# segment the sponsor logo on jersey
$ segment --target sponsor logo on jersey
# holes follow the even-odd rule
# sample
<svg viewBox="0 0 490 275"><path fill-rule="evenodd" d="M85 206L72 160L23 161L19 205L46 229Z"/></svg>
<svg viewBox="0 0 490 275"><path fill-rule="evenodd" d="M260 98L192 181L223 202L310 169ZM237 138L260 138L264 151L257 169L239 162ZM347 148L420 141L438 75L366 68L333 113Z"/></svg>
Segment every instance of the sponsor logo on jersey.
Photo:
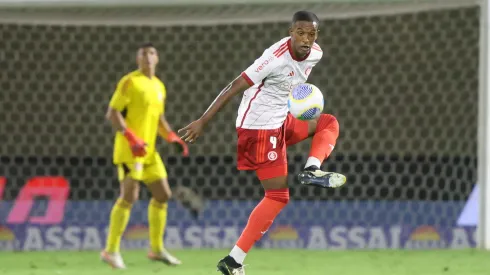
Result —
<svg viewBox="0 0 490 275"><path fill-rule="evenodd" d="M263 62L262 63L262 64L258 66L255 70L256 73L258 73L262 70L269 64L273 61L274 57L272 56L270 57Z"/></svg>

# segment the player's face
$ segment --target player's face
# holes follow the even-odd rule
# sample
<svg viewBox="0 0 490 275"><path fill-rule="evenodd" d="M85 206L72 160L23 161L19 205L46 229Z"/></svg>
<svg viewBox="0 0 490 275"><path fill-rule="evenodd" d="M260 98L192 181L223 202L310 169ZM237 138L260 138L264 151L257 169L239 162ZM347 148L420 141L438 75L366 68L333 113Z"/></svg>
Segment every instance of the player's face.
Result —
<svg viewBox="0 0 490 275"><path fill-rule="evenodd" d="M148 47L146 48L142 48L138 50L137 58L137 62L139 67L145 69L154 69L158 63L159 57L158 59L158 54L156 49L152 47Z"/></svg>
<svg viewBox="0 0 490 275"><path fill-rule="evenodd" d="M292 46L296 54L297 54L301 57L303 57L309 53L312 47L318 36L318 26L316 22L298 21L291 26L290 31Z"/></svg>

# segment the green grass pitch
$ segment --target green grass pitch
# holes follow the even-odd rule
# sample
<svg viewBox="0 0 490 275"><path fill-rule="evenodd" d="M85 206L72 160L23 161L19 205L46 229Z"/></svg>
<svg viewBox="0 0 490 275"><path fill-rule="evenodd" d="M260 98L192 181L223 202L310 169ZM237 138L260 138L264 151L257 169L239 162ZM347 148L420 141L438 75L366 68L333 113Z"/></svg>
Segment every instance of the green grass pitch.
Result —
<svg viewBox="0 0 490 275"><path fill-rule="evenodd" d="M434 275L442 274L449 275L490 275L490 253L473 250L447 250L413 251L386 250L370 251L317 251L295 250L268 250L254 249L247 257L246 262L247 266L246 271L248 275L296 275L300 274L317 275ZM183 265L176 267L170 267L147 260L145 251L125 251L123 255L128 269L120 271L112 269L101 262L96 251L80 252L69 251L59 252L0 252L0 274L5 275L81 275L85 274L102 275L110 274L137 275L163 274L168 275L183 275L218 274L215 267L218 260L229 251L225 250L177 250L172 252L183 261Z"/></svg>

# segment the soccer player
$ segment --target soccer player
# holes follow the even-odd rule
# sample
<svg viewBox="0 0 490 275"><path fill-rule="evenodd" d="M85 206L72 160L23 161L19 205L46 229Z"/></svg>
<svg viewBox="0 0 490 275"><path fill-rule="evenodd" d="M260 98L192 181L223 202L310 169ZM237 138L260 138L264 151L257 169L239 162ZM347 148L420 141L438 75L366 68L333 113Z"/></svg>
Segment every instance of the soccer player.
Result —
<svg viewBox="0 0 490 275"><path fill-rule="evenodd" d="M150 43L141 46L137 52L137 59L138 69L124 76L119 82L110 102L106 116L117 132L114 147L114 163L117 167L121 193L111 212L109 232L105 249L100 254L102 260L115 268L122 269L126 267L120 254L120 242L127 225L130 215L131 207L138 197L139 191L139 182L143 182L151 192L152 198L148 207L148 214L150 247L148 258L155 261L160 261L170 265L178 265L182 262L164 249L163 238L167 215L167 202L171 196L171 192L167 179L167 172L159 154L155 148L157 133L168 142L176 144L181 149L184 156L188 156L188 148L185 142L175 134L164 116L165 107L166 91L164 84L154 75L159 60L157 49Z"/></svg>
<svg viewBox="0 0 490 275"><path fill-rule="evenodd" d="M219 261L217 269L226 275L237 274L245 274L243 263L248 252L269 228L276 217L287 204L289 200L289 191L287 181L287 166L286 147L313 136L311 148L304 170L298 176L303 184L334 188L343 185L347 179L341 174L320 171L320 165L332 152L339 134L339 124L334 116L324 113L315 120L303 121L294 118L288 111L288 95L294 86L305 82L312 69L320 60L323 54L319 45L315 43L319 29L319 20L315 14L305 11L300 11L294 14L289 31L290 36L284 38L264 51L262 55L223 90L200 118L178 131L186 142L195 142L202 133L204 128L222 107L234 96L244 92L236 121L236 127L238 136L237 147L237 165L239 170L254 170L265 190L265 196L252 212L246 226L230 254Z"/></svg>

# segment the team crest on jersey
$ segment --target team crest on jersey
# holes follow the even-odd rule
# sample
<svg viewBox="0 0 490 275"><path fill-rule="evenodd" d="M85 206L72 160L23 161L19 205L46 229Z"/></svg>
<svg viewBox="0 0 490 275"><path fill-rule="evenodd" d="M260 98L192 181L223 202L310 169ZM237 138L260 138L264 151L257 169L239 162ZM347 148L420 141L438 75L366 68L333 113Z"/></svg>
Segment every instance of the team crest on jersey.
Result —
<svg viewBox="0 0 490 275"><path fill-rule="evenodd" d="M305 74L307 76L309 76L310 72L311 74L312 67L308 67L307 69L306 67Z"/></svg>
<svg viewBox="0 0 490 275"><path fill-rule="evenodd" d="M283 90L284 90L288 91L292 89L294 85L292 81L284 80L286 81L281 82L277 84L277 87Z"/></svg>
<svg viewBox="0 0 490 275"><path fill-rule="evenodd" d="M276 152L275 151L271 151L267 153L269 154L267 155L269 160L272 161L276 160L278 156Z"/></svg>

